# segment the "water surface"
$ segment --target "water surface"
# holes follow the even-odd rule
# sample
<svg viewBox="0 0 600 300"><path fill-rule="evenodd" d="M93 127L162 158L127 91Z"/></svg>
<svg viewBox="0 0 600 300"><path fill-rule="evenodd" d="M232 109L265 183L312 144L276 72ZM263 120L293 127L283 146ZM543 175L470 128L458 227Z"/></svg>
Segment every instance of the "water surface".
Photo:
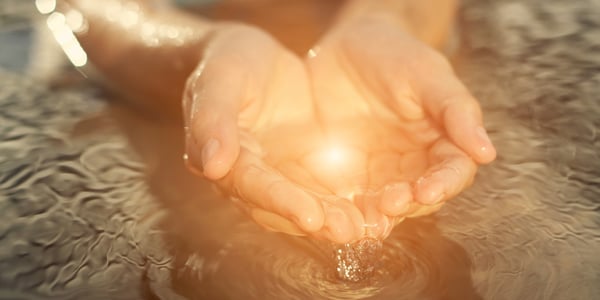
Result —
<svg viewBox="0 0 600 300"><path fill-rule="evenodd" d="M331 246L306 239L265 232L212 191L208 185L187 173L181 162L180 125L157 122L152 117L131 113L127 107L107 104L108 95L86 86L49 90L20 75L0 72L0 299L473 299L594 299L600 295L600 103L600 3L596 1L529 1L474 1L466 5L460 22L464 33L455 61L459 74L482 103L488 127L499 154L497 162L481 168L472 187L431 216L405 221L394 230L382 248L381 265L370 279L356 283L337 280Z"/></svg>

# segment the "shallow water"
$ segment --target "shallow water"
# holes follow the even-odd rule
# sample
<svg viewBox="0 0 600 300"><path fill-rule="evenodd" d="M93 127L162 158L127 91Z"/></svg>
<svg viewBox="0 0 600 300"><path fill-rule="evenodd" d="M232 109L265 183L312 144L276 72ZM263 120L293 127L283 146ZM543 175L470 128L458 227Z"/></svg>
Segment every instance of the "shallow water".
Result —
<svg viewBox="0 0 600 300"><path fill-rule="evenodd" d="M129 113L127 108L105 104L108 96L84 86L50 91L19 75L0 73L0 278L0 298L5 299L329 299L594 299L600 295L600 104L600 1L474 1L466 6L461 22L465 33L456 60L458 72L482 103L491 135L500 153L497 162L481 168L473 186L432 216L405 221L394 230L382 248L381 263L370 279L356 283L337 280L332 247L306 239L265 232L182 168L180 127Z"/></svg>

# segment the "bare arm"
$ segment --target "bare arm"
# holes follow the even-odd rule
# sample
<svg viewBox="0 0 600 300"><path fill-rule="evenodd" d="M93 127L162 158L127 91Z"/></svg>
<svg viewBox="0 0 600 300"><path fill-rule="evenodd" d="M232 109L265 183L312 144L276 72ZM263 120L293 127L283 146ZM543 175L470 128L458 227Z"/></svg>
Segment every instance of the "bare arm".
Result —
<svg viewBox="0 0 600 300"><path fill-rule="evenodd" d="M217 26L216 24L195 16L190 16L159 1L143 0L65 0L59 8L62 13L80 13L85 21L84 29L77 36L89 59L102 75L108 78L111 85L142 106L165 112L170 116L181 116L181 99L186 79L200 60L207 41Z"/></svg>
<svg viewBox="0 0 600 300"><path fill-rule="evenodd" d="M195 16L191 16L170 6L159 0L63 0L60 10L65 14L75 10L82 15L86 23L85 30L77 34L79 40L93 65L107 78L112 86L140 105L155 111L167 112L168 116L178 116L180 112L180 104L185 81L200 60L208 39L217 28L226 26ZM345 24L361 18L382 17L398 23L410 34L436 48L440 48L444 44L455 13L457 0L429 0L425 1L395 0L349 0L341 10L336 21L329 32L341 27Z"/></svg>
<svg viewBox="0 0 600 300"><path fill-rule="evenodd" d="M471 183L478 163L487 163L495 159L495 150L486 135L478 103L456 77L446 59L431 47L439 48L444 44L455 14L457 0L348 0L316 51L303 60L290 52L266 33L256 28L244 27L239 30L220 29L232 25L217 25L147 0L62 0L84 16L88 23L88 30L77 35L94 65L118 87L145 106L179 115L181 98L187 108L186 156L188 165L245 205L257 222L268 228L294 234L308 234L341 243L363 238L368 223L371 236L385 237L395 222L409 216L432 212ZM422 161L415 162L421 169L409 177L398 177L399 171L382 172L372 169L385 193L365 204L348 205L343 201L330 203L294 183L295 169L281 173L263 155L281 147L279 136L298 138L297 134L284 132L288 128L304 124L313 125L318 117L321 125L334 128L341 119L380 128L393 122L394 128L382 135L409 147L405 149L392 142L388 152L395 156L399 165L403 163L402 155L420 148L423 153ZM375 147L364 151L382 153L376 143L367 143ZM281 130L280 136L272 134L272 129ZM289 152L291 161L300 161ZM189 83L183 92L186 79Z"/></svg>

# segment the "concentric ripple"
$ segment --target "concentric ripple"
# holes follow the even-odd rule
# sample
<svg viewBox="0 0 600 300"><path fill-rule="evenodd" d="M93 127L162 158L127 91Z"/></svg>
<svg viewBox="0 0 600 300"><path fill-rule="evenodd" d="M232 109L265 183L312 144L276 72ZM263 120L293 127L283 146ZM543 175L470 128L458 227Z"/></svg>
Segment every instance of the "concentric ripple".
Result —
<svg viewBox="0 0 600 300"><path fill-rule="evenodd" d="M453 297L464 297L461 299L478 299L470 281L468 257L457 244L442 237L432 221L425 217L417 221L410 220L401 225L383 244L376 241L364 241L357 247L363 247L361 254L368 254L358 265L366 270L354 270L350 273L353 277L343 280L338 273L340 248L345 255L344 259L357 257L348 256L349 246L333 246L327 243L315 242L308 239L290 237L278 234L257 234L249 224L243 231L238 230L234 237L211 255L201 254L203 258L200 262L189 259L183 267L185 275L178 277L186 283L181 290L187 297L199 299L242 299L408 299L437 297L458 291Z"/></svg>

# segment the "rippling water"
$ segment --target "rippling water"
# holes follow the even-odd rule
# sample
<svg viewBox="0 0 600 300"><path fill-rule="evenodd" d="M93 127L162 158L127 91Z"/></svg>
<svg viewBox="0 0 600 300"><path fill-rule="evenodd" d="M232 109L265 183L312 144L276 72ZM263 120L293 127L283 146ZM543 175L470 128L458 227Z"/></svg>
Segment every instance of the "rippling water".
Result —
<svg viewBox="0 0 600 300"><path fill-rule="evenodd" d="M246 228L235 228L230 239L222 242L221 247L212 250L210 254L195 248L189 253L176 255L183 258L177 265L178 290L185 291L186 296L193 299L234 299L246 297L252 299L390 299L441 299L478 299L470 274L471 267L467 253L456 243L442 236L436 226L433 217L425 220L409 221L402 224L385 243L380 258L380 265L367 280L356 282L341 281L337 276L332 258L333 252L329 245L320 245L305 239L281 236L276 234L258 234L260 230L249 223Z"/></svg>
<svg viewBox="0 0 600 300"><path fill-rule="evenodd" d="M182 168L178 126L152 122L150 118L129 115L125 109L105 105L104 96L85 89L49 91L22 77L0 72L0 298L5 299L478 299L596 299L600 293L600 91L600 3L596 1L479 1L466 5L461 24L466 31L456 62L459 73L482 103L491 134L500 155L494 164L481 168L473 187L446 205L438 214L402 222L382 245L379 266L369 279L354 283L337 280L334 248L327 244L263 231Z"/></svg>

